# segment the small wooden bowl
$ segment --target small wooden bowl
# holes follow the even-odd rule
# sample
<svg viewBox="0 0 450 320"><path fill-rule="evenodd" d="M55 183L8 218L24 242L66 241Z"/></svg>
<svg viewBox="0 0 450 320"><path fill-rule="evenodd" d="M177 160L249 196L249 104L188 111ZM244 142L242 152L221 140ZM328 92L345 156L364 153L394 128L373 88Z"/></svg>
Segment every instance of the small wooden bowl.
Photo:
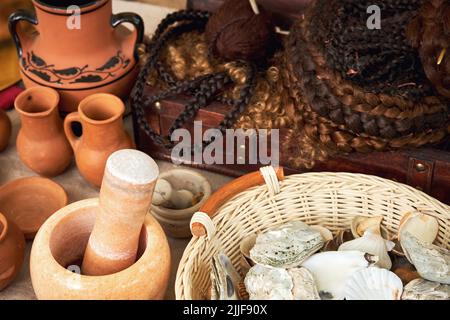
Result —
<svg viewBox="0 0 450 320"><path fill-rule="evenodd" d="M68 204L68 197L64 189L58 184L49 179L38 177L30 177L28 178L23 178L12 181L4 185L0 189L0 210L8 219L16 224L24 234L27 240L32 240L43 223L54 213Z"/></svg>
<svg viewBox="0 0 450 320"><path fill-rule="evenodd" d="M212 192L212 188L210 182L201 174L188 169L176 169L163 173L159 177L159 179L165 179L171 184L174 190L189 190L193 195L202 194L202 196L196 204L190 207L183 209L172 209L161 206L152 205L150 211L163 227L167 235L168 235L174 238L188 238L192 236L190 229L190 221L194 213L198 211L208 199Z"/></svg>

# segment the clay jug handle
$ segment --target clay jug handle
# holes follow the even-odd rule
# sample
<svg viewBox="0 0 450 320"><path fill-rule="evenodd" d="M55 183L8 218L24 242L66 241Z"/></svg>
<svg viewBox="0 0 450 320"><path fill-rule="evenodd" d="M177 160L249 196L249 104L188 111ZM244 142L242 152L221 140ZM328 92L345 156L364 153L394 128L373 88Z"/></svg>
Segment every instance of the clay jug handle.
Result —
<svg viewBox="0 0 450 320"><path fill-rule="evenodd" d="M77 122L81 123L81 119L78 112L73 112L66 116L65 120L64 121L64 130L67 138L73 150L76 152L79 142L80 139L75 135L72 129L72 123Z"/></svg>
<svg viewBox="0 0 450 320"><path fill-rule="evenodd" d="M111 20L111 24L113 28L115 28L121 24L124 23L130 23L135 27L136 31L136 40L134 48L135 48L134 53L137 62L138 58L137 47L137 43L138 44L143 42L144 36L144 23L142 18L137 14L133 13L126 12L124 13L120 13L112 16Z"/></svg>
<svg viewBox="0 0 450 320"><path fill-rule="evenodd" d="M23 34L17 30L17 26L20 21L27 21L33 25L37 25L38 23L36 16L32 13L24 10L20 10L13 13L9 16L8 23L9 30L12 36L16 46L19 58L21 58L23 54L22 44L24 41Z"/></svg>

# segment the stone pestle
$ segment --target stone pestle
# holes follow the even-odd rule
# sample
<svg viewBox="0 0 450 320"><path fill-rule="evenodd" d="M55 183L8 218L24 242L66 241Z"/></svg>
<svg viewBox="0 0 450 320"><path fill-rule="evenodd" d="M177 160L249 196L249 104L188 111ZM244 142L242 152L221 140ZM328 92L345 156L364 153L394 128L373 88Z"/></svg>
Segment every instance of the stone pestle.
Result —
<svg viewBox="0 0 450 320"><path fill-rule="evenodd" d="M94 227L87 245L82 265L82 274L86 275L97 276L112 274L123 270L134 264L137 256L140 235L144 222L145 217L150 207L153 192L159 172L156 162L146 154L139 151L126 149L115 152L108 158L99 197L100 209L95 221Z"/></svg>

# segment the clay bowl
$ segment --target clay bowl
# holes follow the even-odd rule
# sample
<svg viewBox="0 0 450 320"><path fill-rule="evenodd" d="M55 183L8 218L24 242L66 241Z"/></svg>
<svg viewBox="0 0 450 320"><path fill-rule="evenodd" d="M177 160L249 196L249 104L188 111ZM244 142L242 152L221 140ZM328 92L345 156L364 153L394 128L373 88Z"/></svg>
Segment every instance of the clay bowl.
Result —
<svg viewBox="0 0 450 320"><path fill-rule="evenodd" d="M137 261L127 269L113 274L101 276L86 276L71 272L67 268L74 265L80 266L99 208L99 199L90 199L74 203L62 209L53 215L46 221L37 234L33 244L30 260L30 271L33 288L38 299L101 300L123 300L134 299L139 300L164 298L170 274L170 251L167 239L160 225L151 215L147 215L141 233Z"/></svg>
<svg viewBox="0 0 450 320"><path fill-rule="evenodd" d="M10 221L8 221L6 217L0 213L0 291L7 287L15 278L20 271L24 260L25 240L23 234L15 224Z"/></svg>
<svg viewBox="0 0 450 320"><path fill-rule="evenodd" d="M33 239L36 233L47 218L61 208L67 205L68 201L67 195L64 189L58 184L49 179L38 177L30 177L28 178L23 178L12 181L0 187L0 210L8 219L16 224L28 240Z"/></svg>
<svg viewBox="0 0 450 320"><path fill-rule="evenodd" d="M174 190L189 190L193 195L204 194L201 198L194 206L183 209L174 209L153 205L151 207L151 212L155 218L159 221L168 235L175 238L187 238L191 236L190 225L190 221L194 213L199 210L210 196L212 191L211 185L207 179L202 175L191 170L183 169L175 169L164 173L160 174L159 179L163 179L169 182Z"/></svg>

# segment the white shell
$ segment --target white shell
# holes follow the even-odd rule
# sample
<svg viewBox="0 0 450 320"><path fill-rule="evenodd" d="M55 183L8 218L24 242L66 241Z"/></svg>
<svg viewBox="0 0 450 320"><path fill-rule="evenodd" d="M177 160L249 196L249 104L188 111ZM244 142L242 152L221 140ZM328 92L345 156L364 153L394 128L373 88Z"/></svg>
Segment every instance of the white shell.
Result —
<svg viewBox="0 0 450 320"><path fill-rule="evenodd" d="M408 231L415 237L422 242L429 243L433 243L437 236L439 231L439 224L436 218L429 215L418 212L411 212L406 214L401 218L400 225L398 234L398 238L401 242L401 237L403 232Z"/></svg>
<svg viewBox="0 0 450 320"><path fill-rule="evenodd" d="M312 256L303 262L302 266L309 270L313 274L321 299L334 299L338 300L344 298L343 290L346 282L353 273L361 269L366 268L373 264L377 261L376 257L366 253L358 251L330 251L318 253Z"/></svg>
<svg viewBox="0 0 450 320"><path fill-rule="evenodd" d="M351 225L351 229L352 233L355 238L361 237L367 230L369 230L376 234L381 235L381 223L384 217L380 216L372 216L368 217L364 216L357 216L352 220Z"/></svg>
<svg viewBox="0 0 450 320"><path fill-rule="evenodd" d="M286 270L281 268L273 268L260 265L255 265L250 269L245 278L245 286L251 300L293 300L293 295L292 291L293 287L293 283L292 278Z"/></svg>
<svg viewBox="0 0 450 320"><path fill-rule="evenodd" d="M405 286L403 291L402 300L450 300L450 285L440 284L440 283L428 281L423 279L415 279L409 283Z"/></svg>
<svg viewBox="0 0 450 320"><path fill-rule="evenodd" d="M184 189L180 189L182 190L174 190L171 195L170 203L170 207L175 209L180 210L192 207L194 204L194 195L191 191Z"/></svg>
<svg viewBox="0 0 450 320"><path fill-rule="evenodd" d="M371 267L359 270L351 276L345 285L344 293L345 299L350 300L400 300L403 289L403 285L401 279L392 272L385 269L374 267Z"/></svg>
<svg viewBox="0 0 450 320"><path fill-rule="evenodd" d="M220 253L213 257L212 263L211 282L212 283L211 290L211 300L239 300L238 288L241 278L237 272L234 268L230 260L227 256L222 253Z"/></svg>
<svg viewBox="0 0 450 320"><path fill-rule="evenodd" d="M241 242L240 246L240 250L241 254L248 258L250 258L250 251L254 246L256 242L257 236L255 233L244 238Z"/></svg>
<svg viewBox="0 0 450 320"><path fill-rule="evenodd" d="M314 226L310 226L310 228L319 232L322 236L324 240L324 242L332 241L334 237L333 236L332 232L328 229L322 226L318 225L312 225Z"/></svg>
<svg viewBox="0 0 450 320"><path fill-rule="evenodd" d="M158 206L163 206L170 201L172 194L173 189L172 186L167 180L163 179L158 179L153 193L152 204Z"/></svg>
<svg viewBox="0 0 450 320"><path fill-rule="evenodd" d="M392 266L391 260L388 254L388 249L393 249L393 244L389 244L389 248L387 247L386 240L379 235L374 233L370 230L367 230L362 237L343 243L339 248L338 251L360 251L365 252L378 257L378 261L375 265L390 270Z"/></svg>
<svg viewBox="0 0 450 320"><path fill-rule="evenodd" d="M323 246L324 241L320 233L302 222L296 221L284 225L280 227L269 230L259 235L254 246L250 251L250 258L256 263L268 266L282 268L294 268L300 265L303 261L316 252Z"/></svg>
<svg viewBox="0 0 450 320"><path fill-rule="evenodd" d="M289 269L288 272L292 279L293 283L293 287L292 291L294 300L320 300L320 298L315 282L313 275L305 268L295 268L293 269Z"/></svg>
<svg viewBox="0 0 450 320"><path fill-rule="evenodd" d="M250 255L250 251L254 246L256 242L257 234L253 234L243 239L240 245L240 254L241 252L240 263L241 271L245 274L248 272L251 267L255 265L255 263L251 260Z"/></svg>
<svg viewBox="0 0 450 320"><path fill-rule="evenodd" d="M450 284L450 252L447 250L432 244L422 242L406 230L402 235L401 243L403 250L414 266L421 277L427 280L446 284Z"/></svg>

